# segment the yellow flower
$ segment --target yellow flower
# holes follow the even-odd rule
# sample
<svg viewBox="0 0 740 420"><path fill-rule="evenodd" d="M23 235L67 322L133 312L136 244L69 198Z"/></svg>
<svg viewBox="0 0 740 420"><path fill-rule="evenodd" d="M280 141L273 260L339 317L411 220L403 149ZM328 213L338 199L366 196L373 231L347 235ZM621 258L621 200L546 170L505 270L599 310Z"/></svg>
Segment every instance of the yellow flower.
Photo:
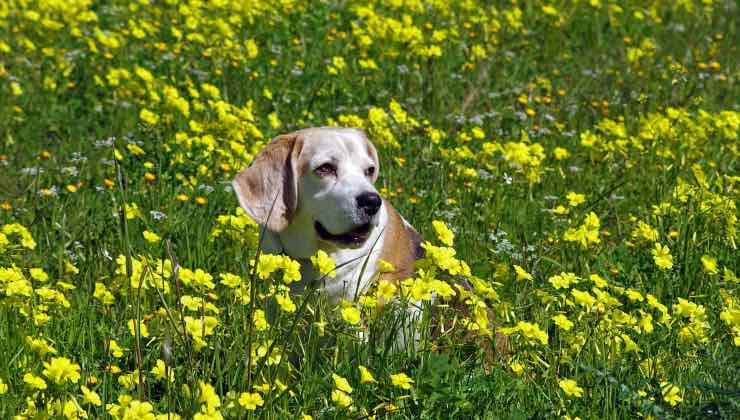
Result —
<svg viewBox="0 0 740 420"><path fill-rule="evenodd" d="M332 59L331 64L327 68L329 74L334 75L335 75L342 71L346 66L346 62L343 57L338 56L334 56Z"/></svg>
<svg viewBox="0 0 740 420"><path fill-rule="evenodd" d="M375 383L376 381L372 374L365 366L359 365L360 377L360 382L363 384L371 383Z"/></svg>
<svg viewBox="0 0 740 420"><path fill-rule="evenodd" d="M531 323L523 321L519 321L516 327L526 338L539 341L543 345L547 345L548 341L548 336L546 332L541 329L538 325Z"/></svg>
<svg viewBox="0 0 740 420"><path fill-rule="evenodd" d="M174 373L171 367L168 369L164 361L159 358L156 362L154 369L152 368L151 372L155 377L156 379L174 381Z"/></svg>
<svg viewBox="0 0 740 420"><path fill-rule="evenodd" d="M155 233L148 230L145 230L142 234L145 240L151 243L155 243L160 241L161 240L160 236Z"/></svg>
<svg viewBox="0 0 740 420"><path fill-rule="evenodd" d="M427 254L428 259L434 262L436 266L446 271L453 276L461 274L467 277L471 277L470 269L466 264L455 257L456 251L450 247L437 247L428 242L424 242L422 246Z"/></svg>
<svg viewBox="0 0 740 420"><path fill-rule="evenodd" d="M522 268L522 267L518 265L514 265L514 267L516 274L516 279L520 281L523 280L533 280L533 276Z"/></svg>
<svg viewBox="0 0 740 420"><path fill-rule="evenodd" d="M311 261L314 267L318 272L321 276L327 276L331 278L335 278L336 274L335 270L336 266L334 261L327 253L320 249L315 255L311 257Z"/></svg>
<svg viewBox="0 0 740 420"><path fill-rule="evenodd" d="M655 263L660 269L665 270L671 269L673 266L673 258L670 253L670 249L666 246L656 243L652 253Z"/></svg>
<svg viewBox="0 0 740 420"><path fill-rule="evenodd" d="M127 324L129 331L130 332L132 336L136 336L136 324L135 320L131 319L132 320L129 320ZM145 338L149 336L148 330L146 326L143 322L139 323L140 332L140 336Z"/></svg>
<svg viewBox="0 0 740 420"><path fill-rule="evenodd" d="M562 160L570 156L570 154L567 149L565 149L561 147L556 147L553 151L554 158L557 160Z"/></svg>
<svg viewBox="0 0 740 420"><path fill-rule="evenodd" d="M263 399L259 393L255 393L243 392L240 396L238 401L241 406L248 410L256 410L257 406L261 407L264 403Z"/></svg>
<svg viewBox="0 0 740 420"><path fill-rule="evenodd" d="M221 406L221 401L213 386L203 381L199 381L200 396L198 401L204 404L202 408L209 412L213 412Z"/></svg>
<svg viewBox="0 0 740 420"><path fill-rule="evenodd" d="M261 254L257 263L256 272L259 278L263 280L267 279L272 273L278 270L281 264L282 260L280 256L269 254Z"/></svg>
<svg viewBox="0 0 740 420"><path fill-rule="evenodd" d="M556 325L565 331L567 331L571 330L574 324L565 315L561 314L560 314L553 317L552 318Z"/></svg>
<svg viewBox="0 0 740 420"><path fill-rule="evenodd" d="M30 373L26 373L23 378L24 383L28 384L31 388L36 389L43 390L47 388L46 382L40 377L34 375Z"/></svg>
<svg viewBox="0 0 740 420"><path fill-rule="evenodd" d="M372 309L377 307L378 303L378 299L376 297L368 295L364 295L359 297L358 302L362 308Z"/></svg>
<svg viewBox="0 0 740 420"><path fill-rule="evenodd" d="M126 214L126 219L128 220L132 220L135 218L142 218L142 215L136 203L125 203L124 208L124 210Z"/></svg>
<svg viewBox="0 0 740 420"><path fill-rule="evenodd" d="M141 67L137 66L134 69L134 73L144 81L149 84L153 82L154 78L150 71Z"/></svg>
<svg viewBox="0 0 740 420"><path fill-rule="evenodd" d="M268 120L271 128L276 129L280 128L282 126L282 122L281 122L277 113L273 112L268 115Z"/></svg>
<svg viewBox="0 0 740 420"><path fill-rule="evenodd" d="M520 362L516 361L510 364L510 368L511 368L513 373L517 375L521 375L524 371L524 367Z"/></svg>
<svg viewBox="0 0 740 420"><path fill-rule="evenodd" d="M255 328L259 331L264 331L268 329L269 325L265 317L265 312L260 309L255 310L253 317Z"/></svg>
<svg viewBox="0 0 740 420"><path fill-rule="evenodd" d="M111 354L114 358L121 358L123 355L123 350L115 340L110 340L109 347Z"/></svg>
<svg viewBox="0 0 740 420"><path fill-rule="evenodd" d="M52 346L43 338L34 338L27 335L26 341L30 348L40 356L38 357L44 358L48 354L56 354L56 349Z"/></svg>
<svg viewBox="0 0 740 420"><path fill-rule="evenodd" d="M359 59L359 61L358 62L361 68L371 70L378 70L378 66L376 62L372 59Z"/></svg>
<svg viewBox="0 0 740 420"><path fill-rule="evenodd" d="M287 256L283 256L282 261L281 267L283 270L283 277L282 279L285 284L289 284L301 280L301 275L300 270L301 266L298 261L294 260Z"/></svg>
<svg viewBox="0 0 740 420"><path fill-rule="evenodd" d="M5 289L5 294L8 296L23 296L30 297L33 291L32 285L29 281L25 279L21 279L8 283Z"/></svg>
<svg viewBox="0 0 740 420"><path fill-rule="evenodd" d="M240 285L242 281L240 276L230 273L220 273L219 276L221 279L220 283L230 288L234 288Z"/></svg>
<svg viewBox="0 0 740 420"><path fill-rule="evenodd" d="M7 393L8 389L8 385L3 382L2 378L0 378L0 395Z"/></svg>
<svg viewBox="0 0 740 420"><path fill-rule="evenodd" d="M595 286L599 288L603 288L607 286L609 284L608 283L604 278L597 274L592 274L588 278L593 282L594 282Z"/></svg>
<svg viewBox="0 0 740 420"><path fill-rule="evenodd" d="M28 271L30 272L30 276L34 279L41 282L45 282L47 281L49 277L47 273L41 268L32 268Z"/></svg>
<svg viewBox="0 0 740 420"><path fill-rule="evenodd" d="M198 319L188 316L184 316L185 324L185 329L193 339L194 343L194 348L199 351L208 344L204 341L204 337L212 335L215 329L218 325L218 318L211 316L206 316Z"/></svg>
<svg viewBox="0 0 740 420"><path fill-rule="evenodd" d="M541 7L543 14L551 16L556 17L560 14L559 13L557 9L551 5L542 5Z"/></svg>
<svg viewBox="0 0 740 420"><path fill-rule="evenodd" d="M287 313L292 313L296 311L296 306L290 297L288 293L275 293L275 299L281 309Z"/></svg>
<svg viewBox="0 0 740 420"><path fill-rule="evenodd" d="M714 275L718 274L718 267L716 259L710 256L705 255L701 257L702 268L704 272L710 275Z"/></svg>
<svg viewBox="0 0 740 420"><path fill-rule="evenodd" d="M102 402L100 396L95 392L91 390L84 385L82 385L81 390L83 394L83 398L82 403L85 404L90 404L96 406L101 406Z"/></svg>
<svg viewBox="0 0 740 420"><path fill-rule="evenodd" d="M245 42L246 54L247 58L253 59L257 57L259 50L257 43L252 39L250 39Z"/></svg>
<svg viewBox="0 0 740 420"><path fill-rule="evenodd" d="M15 82L11 82L10 86L11 88L11 94L14 96L20 96L22 93L23 95L23 90L19 83Z"/></svg>
<svg viewBox="0 0 740 420"><path fill-rule="evenodd" d="M87 418L87 414L78 404L75 400L67 400L64 404L62 411L62 413L66 419L78 419Z"/></svg>
<svg viewBox="0 0 740 420"><path fill-rule="evenodd" d="M404 373L394 374L390 375L392 384L397 387L407 390L411 389L414 381Z"/></svg>
<svg viewBox="0 0 740 420"><path fill-rule="evenodd" d="M44 362L44 369L42 373L49 379L58 384L62 384L65 382L77 383L80 377L80 366L76 364L69 359L64 357L55 357L49 362Z"/></svg>
<svg viewBox="0 0 740 420"><path fill-rule="evenodd" d="M346 408L351 405L353 401L351 397L347 394L338 389L334 389L331 394L332 401L340 408Z"/></svg>
<svg viewBox="0 0 740 420"><path fill-rule="evenodd" d="M393 264L382 259L378 259L378 271L381 273L388 273L396 271L396 267Z"/></svg>
<svg viewBox="0 0 740 420"><path fill-rule="evenodd" d="M573 289L571 292L576 302L577 303L588 308L589 308L596 304L596 298L594 297L586 291L581 291L577 289Z"/></svg>
<svg viewBox="0 0 740 420"><path fill-rule="evenodd" d="M574 273L568 273L562 272L558 275L551 276L548 280L556 289L567 288L572 284L577 282L578 278Z"/></svg>
<svg viewBox="0 0 740 420"><path fill-rule="evenodd" d="M682 298L678 298L679 303L672 306L673 310L676 315L681 316L688 318L699 317L705 317L705 308L702 306Z"/></svg>
<svg viewBox="0 0 740 420"><path fill-rule="evenodd" d="M637 302L641 302L645 299L644 298L639 292L631 288L626 291L625 292L625 296L627 296L630 301Z"/></svg>
<svg viewBox="0 0 740 420"><path fill-rule="evenodd" d="M569 209L561 205L558 205L552 209L552 214L557 215L566 215L569 213Z"/></svg>
<svg viewBox="0 0 740 420"><path fill-rule="evenodd" d="M142 109L140 112L139 116L141 120L145 123L149 125L156 125L159 121L159 116L152 112L147 109Z"/></svg>
<svg viewBox="0 0 740 420"><path fill-rule="evenodd" d="M0 231L6 238L8 237L4 235L16 235L20 236L21 240L21 245L26 248L31 250L35 249L37 244L28 230L28 229L21 225L16 223L11 224L3 225Z"/></svg>
<svg viewBox="0 0 740 420"><path fill-rule="evenodd" d="M193 286L203 288L211 289L215 288L215 283L213 283L213 276L201 269L196 269L193 273L190 280Z"/></svg>
<svg viewBox="0 0 740 420"><path fill-rule="evenodd" d="M394 295L396 291L396 286L392 283L386 280L382 280L378 283L377 290L377 296L382 298L386 300L390 300Z"/></svg>
<svg viewBox="0 0 740 420"><path fill-rule="evenodd" d="M567 201L568 199L569 204L571 207L575 207L585 202L585 195L576 193L574 192L569 192L566 196Z"/></svg>
<svg viewBox="0 0 740 420"><path fill-rule="evenodd" d="M580 397L583 395L583 388L579 387L576 381L572 379L564 379L559 381L559 387L564 391L567 396L571 396Z"/></svg>
<svg viewBox="0 0 740 420"><path fill-rule="evenodd" d="M454 242L454 233L447 227L445 223L437 220L432 221L432 225L436 233L438 238L443 244L447 246L452 247Z"/></svg>
<svg viewBox="0 0 740 420"><path fill-rule="evenodd" d="M211 84L207 83L203 83L201 86L202 91L211 97L215 99L221 98L220 97L220 90L215 86Z"/></svg>
<svg viewBox="0 0 740 420"><path fill-rule="evenodd" d="M153 412L154 409L151 403L147 402L143 402L136 400L132 400L126 408L122 418L124 420L157 420Z"/></svg>
<svg viewBox="0 0 740 420"><path fill-rule="evenodd" d="M660 383L663 399L667 402L672 406L676 406L680 402L682 401L682 397L680 395L681 390L678 387L667 382L662 382Z"/></svg>
<svg viewBox="0 0 740 420"><path fill-rule="evenodd" d="M77 274L79 273L79 269L69 261L65 261L65 269L64 267L65 274Z"/></svg>
<svg viewBox="0 0 740 420"><path fill-rule="evenodd" d="M137 156L141 156L147 153L138 145L134 143L128 143L126 147L133 155ZM122 159L122 155L119 159L118 157L116 158L120 160Z"/></svg>
<svg viewBox="0 0 740 420"><path fill-rule="evenodd" d="M353 388L350 386L348 381L344 378L338 375L333 373L332 376L335 388L345 393L350 394L353 392Z"/></svg>
<svg viewBox="0 0 740 420"><path fill-rule="evenodd" d="M138 382L138 378L139 374L138 370L134 370L133 372L119 376L117 379L118 384L125 388L126 390L130 391L135 387Z"/></svg>
<svg viewBox="0 0 740 420"><path fill-rule="evenodd" d="M723 278L726 282L731 283L738 283L740 282L740 278L737 277L733 271L726 267L723 270Z"/></svg>
<svg viewBox="0 0 740 420"><path fill-rule="evenodd" d="M720 319L724 321L728 326L733 327L740 327L740 308L736 309L731 308L727 308L720 313Z"/></svg>

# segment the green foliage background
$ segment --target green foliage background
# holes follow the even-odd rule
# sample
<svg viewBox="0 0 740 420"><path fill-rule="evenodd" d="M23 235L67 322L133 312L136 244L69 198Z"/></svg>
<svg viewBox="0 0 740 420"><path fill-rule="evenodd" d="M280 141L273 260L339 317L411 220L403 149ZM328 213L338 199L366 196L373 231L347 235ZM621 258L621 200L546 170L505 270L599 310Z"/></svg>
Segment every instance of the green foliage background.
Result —
<svg viewBox="0 0 740 420"><path fill-rule="evenodd" d="M0 291L0 417L33 418L75 416L131 418L177 413L185 418L299 417L518 418L736 417L739 409L740 301L738 295L737 223L739 134L738 3L733 1L550 1L398 0L344 1L0 0ZM333 308L317 303L297 321L282 311L260 337L253 336L254 310L273 294L263 282L264 301L246 305L238 290L248 286L258 230L237 215L229 181L271 137L299 128L325 125L362 126L379 148L382 162L378 184L386 198L429 240L438 244L431 220L443 220L455 233L456 257L468 263L496 316L495 326L509 332L512 351L489 367L477 346L426 342L422 352L391 352L387 343L367 346ZM188 285L182 290L157 262L174 256L182 267L209 272L217 286ZM185 333L172 319L205 320L206 314L218 321L203 350L193 349L195 330ZM54 357L66 357L79 366L81 378L57 383L44 370ZM252 343L274 349L280 361L257 369L248 362ZM351 406L340 408L331 398L337 386L331 374L347 378L353 389ZM261 394L264 404L250 411L238 399L245 392ZM661 269L653 254L657 245L669 247L672 265ZM394 385L389 375L403 372L415 381L409 391ZM163 359L176 378L170 383L150 371ZM243 281L236 288L219 282L219 273L236 273ZM561 288L551 279L561 273L574 273L578 281ZM199 311L184 308L177 293L201 299ZM34 389L24 378L28 373L46 380L48 389ZM359 364L372 370L376 384L360 383ZM578 397L559 384L573 378L584 392ZM127 326L134 318L144 320L149 338ZM81 385L100 395L100 406L86 400ZM380 316L376 329L394 329L396 320ZM575 289L598 298L593 305L576 298ZM28 338L41 339L55 350L46 354ZM552 319L563 314L574 326L566 330ZM50 278L40 281L29 269L41 267ZM113 356L111 339L121 345L122 357ZM97 284L105 285L114 301L108 303ZM146 241L143 231L155 232L162 240ZM26 228L36 244L31 247L18 225ZM547 334L547 344L536 341L538 331Z"/></svg>

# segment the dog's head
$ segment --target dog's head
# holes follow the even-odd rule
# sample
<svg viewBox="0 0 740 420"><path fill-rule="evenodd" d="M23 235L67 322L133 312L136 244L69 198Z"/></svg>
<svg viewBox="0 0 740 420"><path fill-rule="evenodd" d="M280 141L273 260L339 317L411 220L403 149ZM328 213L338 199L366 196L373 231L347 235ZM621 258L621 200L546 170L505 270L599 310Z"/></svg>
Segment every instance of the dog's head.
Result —
<svg viewBox="0 0 740 420"><path fill-rule="evenodd" d="M362 130L345 128L311 128L276 137L256 156L252 164L235 177L233 186L241 205L253 219L270 231L278 234L294 225L302 226L302 235L313 235L317 241L331 242L342 247L356 247L364 244L377 224L382 200L373 184L378 177L379 165L377 151Z"/></svg>

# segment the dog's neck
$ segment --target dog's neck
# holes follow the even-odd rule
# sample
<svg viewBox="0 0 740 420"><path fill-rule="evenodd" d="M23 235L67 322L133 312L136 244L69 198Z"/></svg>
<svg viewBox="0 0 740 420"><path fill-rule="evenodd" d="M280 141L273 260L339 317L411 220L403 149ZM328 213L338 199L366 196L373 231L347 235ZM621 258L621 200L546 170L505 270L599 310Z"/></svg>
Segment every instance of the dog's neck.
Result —
<svg viewBox="0 0 740 420"><path fill-rule="evenodd" d="M320 249L324 250L336 263L335 277L324 276L322 290L330 302L337 303L340 299L354 300L364 292L377 275L378 263L384 244L385 232L389 216L385 204L379 210L377 225L366 241L360 247L349 247L320 240L313 227L315 221L310 219L304 220L299 218L293 221L290 226L280 233L266 231L263 246L264 253L282 253L295 259L301 263L301 270L302 280L293 286L293 292L300 292L311 282L322 277L314 269L310 259ZM313 232L308 236L305 232Z"/></svg>

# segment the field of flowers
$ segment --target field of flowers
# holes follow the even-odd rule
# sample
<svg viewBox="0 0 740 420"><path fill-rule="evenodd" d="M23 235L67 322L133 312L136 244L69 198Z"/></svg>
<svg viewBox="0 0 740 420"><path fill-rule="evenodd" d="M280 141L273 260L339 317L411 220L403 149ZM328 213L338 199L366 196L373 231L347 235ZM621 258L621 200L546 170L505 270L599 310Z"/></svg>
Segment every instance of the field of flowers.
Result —
<svg viewBox="0 0 740 420"><path fill-rule="evenodd" d="M0 0L0 418L222 419L231 418L738 418L740 411L740 300L737 203L740 189L740 10L733 0L508 0L137 0ZM229 182L272 137L298 128L322 125L361 126L380 150L380 191L428 240L415 276L398 286L384 282L355 301L331 307L312 290L299 297L288 293L289 284L299 280L298 261L259 253L259 229L239 208ZM421 300L425 314L419 342L399 350L391 333L405 325L396 307ZM446 317L449 331L428 334L432 306ZM445 299L455 294L470 310L454 313ZM312 260L330 277L333 263L320 253ZM453 286L464 277L474 291Z"/></svg>

